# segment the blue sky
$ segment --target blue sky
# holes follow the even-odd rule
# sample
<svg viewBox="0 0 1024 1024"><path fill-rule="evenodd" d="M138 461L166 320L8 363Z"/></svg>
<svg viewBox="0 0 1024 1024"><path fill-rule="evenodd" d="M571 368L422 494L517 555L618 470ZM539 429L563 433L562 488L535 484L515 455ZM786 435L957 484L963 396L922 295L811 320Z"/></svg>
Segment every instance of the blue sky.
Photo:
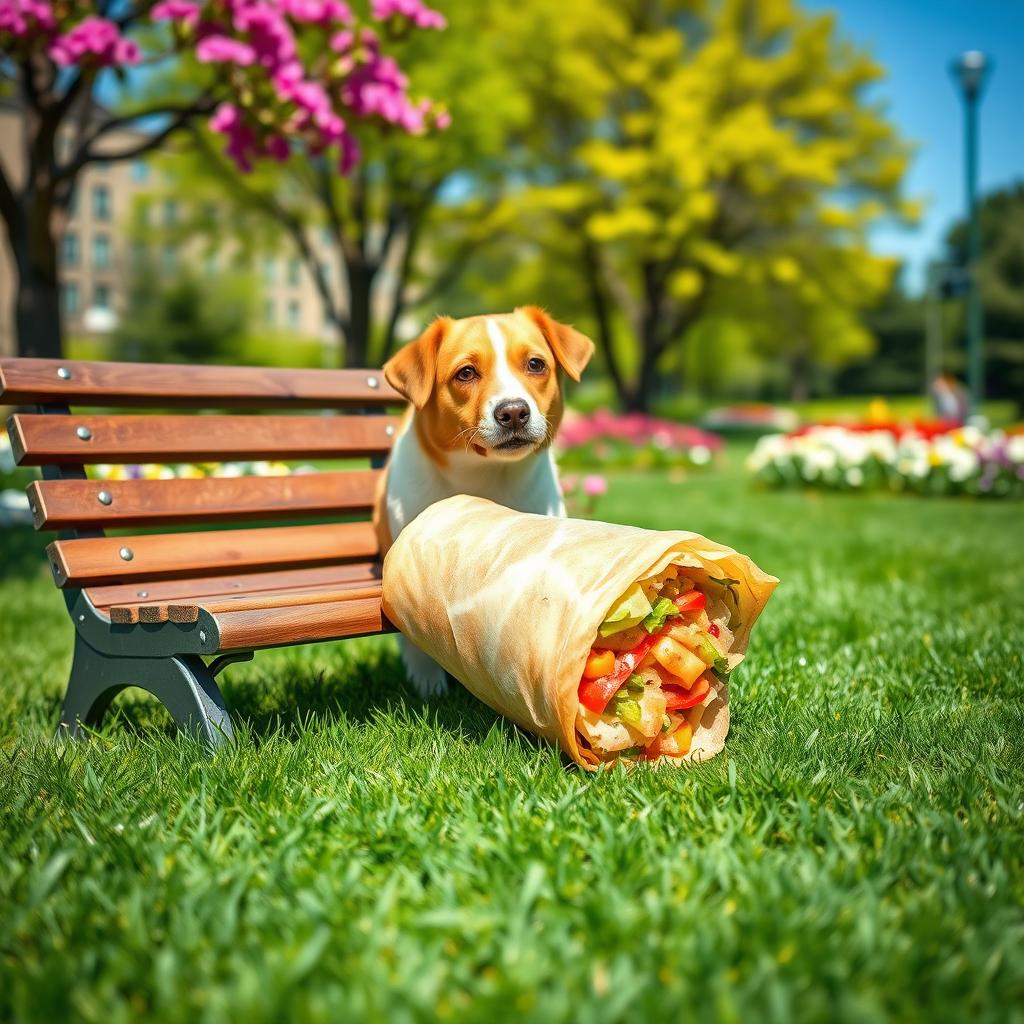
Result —
<svg viewBox="0 0 1024 1024"><path fill-rule="evenodd" d="M887 71L887 78L876 91L905 136L918 144L918 150L907 179L907 194L926 200L924 216L915 230L879 226L872 238L877 250L896 255L907 261L907 284L915 290L921 286L925 262L939 251L946 229L965 210L962 138L962 103L948 71L949 60L965 50L980 49L995 60L980 112L980 186L983 192L1024 178L1024 0L802 0L807 9L835 12L842 33L868 49Z"/></svg>

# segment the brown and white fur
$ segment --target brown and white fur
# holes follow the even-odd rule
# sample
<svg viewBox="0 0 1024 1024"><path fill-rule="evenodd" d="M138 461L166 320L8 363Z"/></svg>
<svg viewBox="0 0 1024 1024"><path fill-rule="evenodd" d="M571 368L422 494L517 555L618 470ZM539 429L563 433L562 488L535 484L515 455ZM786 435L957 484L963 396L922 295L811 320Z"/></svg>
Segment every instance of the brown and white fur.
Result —
<svg viewBox="0 0 1024 1024"><path fill-rule="evenodd" d="M404 527L430 504L457 494L477 495L523 512L560 516L566 515L550 445L564 413L559 370L577 381L593 353L593 342L572 328L557 322L537 307L520 307L510 314L436 319L419 338L402 348L383 368L387 381L411 403L398 433L377 498L374 521L383 554ZM420 650L401 638L403 660L414 686L422 696L445 692L445 670Z"/></svg>

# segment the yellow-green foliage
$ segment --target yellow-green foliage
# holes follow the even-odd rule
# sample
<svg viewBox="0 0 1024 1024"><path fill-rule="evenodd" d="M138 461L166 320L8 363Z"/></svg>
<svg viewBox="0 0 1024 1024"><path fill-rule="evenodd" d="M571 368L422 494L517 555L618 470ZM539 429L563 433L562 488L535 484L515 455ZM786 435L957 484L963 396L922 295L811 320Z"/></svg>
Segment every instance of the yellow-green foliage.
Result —
<svg viewBox="0 0 1024 1024"><path fill-rule="evenodd" d="M573 233L580 255L588 244L598 255L600 286L612 301L615 327L633 342L618 351L627 376L647 359L654 363L698 323L737 321L753 353L835 365L870 352L873 340L860 324L859 313L882 296L894 269L893 262L870 252L865 230L883 216L913 217L915 208L899 195L909 150L867 90L883 76L880 66L841 38L831 17L806 13L789 0L734 0L650 3L645 0L569 0L555 7L535 8L521 76L537 97L537 123L528 139L534 175L517 197L525 230L564 249L566 228Z"/></svg>

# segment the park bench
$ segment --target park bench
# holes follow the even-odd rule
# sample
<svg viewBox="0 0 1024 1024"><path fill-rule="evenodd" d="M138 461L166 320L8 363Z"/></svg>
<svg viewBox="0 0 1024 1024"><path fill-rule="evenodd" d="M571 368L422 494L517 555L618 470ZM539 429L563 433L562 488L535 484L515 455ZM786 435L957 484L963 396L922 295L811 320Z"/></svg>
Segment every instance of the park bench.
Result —
<svg viewBox="0 0 1024 1024"><path fill-rule="evenodd" d="M114 696L128 685L142 687L162 702L180 728L194 729L213 748L232 737L232 726L215 678L229 663L252 659L254 650L381 633L392 629L381 613L380 550L370 518L375 488L398 422L386 411L402 401L377 370L305 370L92 362L0 358L0 405L37 407L37 412L16 412L7 423L14 454L19 465L41 467L42 477L27 488L35 528L60 532L47 551L54 582L62 593L76 632L73 661L58 731L75 737L98 724ZM88 465L308 459L361 461L357 468L289 475L156 479L93 479L85 473ZM160 410L146 414L109 413L120 408ZM275 410L274 414L225 413L234 409ZM162 410L194 409L193 415Z"/></svg>

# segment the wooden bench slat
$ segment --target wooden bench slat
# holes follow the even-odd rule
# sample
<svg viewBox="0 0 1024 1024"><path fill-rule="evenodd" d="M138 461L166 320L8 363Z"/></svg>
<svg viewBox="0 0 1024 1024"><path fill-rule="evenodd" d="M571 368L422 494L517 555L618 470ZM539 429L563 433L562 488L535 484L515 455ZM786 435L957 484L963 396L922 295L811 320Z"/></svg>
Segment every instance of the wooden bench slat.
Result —
<svg viewBox="0 0 1024 1024"><path fill-rule="evenodd" d="M139 582L90 587L87 592L91 601L98 609L106 611L113 606L146 603L198 602L204 599L219 599L239 594L271 593L280 590L311 589L315 587L334 587L379 578L379 564L371 561L295 568L275 571Z"/></svg>
<svg viewBox="0 0 1024 1024"><path fill-rule="evenodd" d="M91 538L53 541L47 549L56 584L60 587L106 584L136 580L157 580L286 568L304 565L325 565L340 561L364 560L376 556L379 547L371 522L277 527L173 534ZM131 558L121 557L122 548Z"/></svg>
<svg viewBox="0 0 1024 1024"><path fill-rule="evenodd" d="M389 386L380 370L348 369L294 369L103 362L22 358L0 358L0 405L63 403L71 405L127 407L260 408L331 408L348 406L373 407L404 402L402 398Z"/></svg>
<svg viewBox="0 0 1024 1024"><path fill-rule="evenodd" d="M248 416L240 415L96 416L24 414L11 417L10 430L13 452L19 465L82 465L104 463L215 462L228 460L330 458L383 455L390 450L398 419L384 416Z"/></svg>
<svg viewBox="0 0 1024 1024"><path fill-rule="evenodd" d="M280 590L261 593L238 593L208 598L190 598L161 603L143 602L127 605L114 605L107 609L111 621L120 624L132 624L138 622L164 622L189 623L197 621L201 607L211 613L331 602L380 595L380 579L370 579L291 590Z"/></svg>
<svg viewBox="0 0 1024 1024"><path fill-rule="evenodd" d="M379 470L350 470L282 476L155 480L58 480L34 481L27 489L36 529L115 528L151 525L299 518L369 511L380 474Z"/></svg>
<svg viewBox="0 0 1024 1024"><path fill-rule="evenodd" d="M340 602L258 610L248 610L220 613L216 617L220 632L220 651L246 650L313 642L394 631L383 615L379 597Z"/></svg>

